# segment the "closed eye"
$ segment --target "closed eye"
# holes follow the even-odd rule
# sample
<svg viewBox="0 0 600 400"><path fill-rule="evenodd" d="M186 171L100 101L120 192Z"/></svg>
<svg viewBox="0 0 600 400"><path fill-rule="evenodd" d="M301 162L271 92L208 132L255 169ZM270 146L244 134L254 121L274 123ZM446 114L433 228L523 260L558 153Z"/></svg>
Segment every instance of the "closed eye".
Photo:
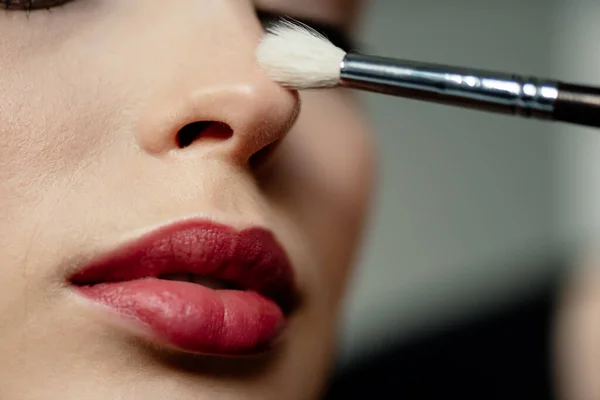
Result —
<svg viewBox="0 0 600 400"><path fill-rule="evenodd" d="M310 20L303 18L291 18L312 28L326 37L335 45L348 52L355 49L354 43L346 32L339 28L321 21ZM48 9L63 5L74 0L0 0L0 9L19 10L31 11L41 9ZM281 14L260 10L256 11L257 16L265 28L266 28L288 17Z"/></svg>
<svg viewBox="0 0 600 400"><path fill-rule="evenodd" d="M56 7L64 4L72 0L0 0L0 8L3 8L13 10L25 10L29 11L33 10Z"/></svg>

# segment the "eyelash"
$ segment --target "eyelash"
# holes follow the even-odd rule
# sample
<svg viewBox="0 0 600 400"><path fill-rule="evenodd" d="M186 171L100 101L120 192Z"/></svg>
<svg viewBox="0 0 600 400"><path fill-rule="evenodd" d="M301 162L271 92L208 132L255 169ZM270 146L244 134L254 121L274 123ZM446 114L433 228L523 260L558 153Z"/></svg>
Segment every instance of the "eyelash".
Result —
<svg viewBox="0 0 600 400"><path fill-rule="evenodd" d="M29 12L35 10L44 8L48 9L62 5L66 3L71 0L0 0L0 6L6 9L20 10L24 10Z"/></svg>
<svg viewBox="0 0 600 400"><path fill-rule="evenodd" d="M310 20L295 18L292 19L306 25L324 35L337 46L348 52L355 49L353 43L348 34L342 30L330 24ZM0 0L0 8L15 10L20 10L29 12L42 9L50 10L51 8L63 5L74 0ZM256 14L265 29L286 18L283 15L267 11L257 10Z"/></svg>

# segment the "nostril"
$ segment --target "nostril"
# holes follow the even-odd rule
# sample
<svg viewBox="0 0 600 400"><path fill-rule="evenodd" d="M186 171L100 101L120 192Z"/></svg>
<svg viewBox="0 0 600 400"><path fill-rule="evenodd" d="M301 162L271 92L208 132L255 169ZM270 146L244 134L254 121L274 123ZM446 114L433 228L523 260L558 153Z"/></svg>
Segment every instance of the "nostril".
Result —
<svg viewBox="0 0 600 400"><path fill-rule="evenodd" d="M232 129L225 123L213 121L198 121L186 125L177 133L177 143L180 148L184 148L189 146L197 140L205 138L220 139L229 139L233 134Z"/></svg>

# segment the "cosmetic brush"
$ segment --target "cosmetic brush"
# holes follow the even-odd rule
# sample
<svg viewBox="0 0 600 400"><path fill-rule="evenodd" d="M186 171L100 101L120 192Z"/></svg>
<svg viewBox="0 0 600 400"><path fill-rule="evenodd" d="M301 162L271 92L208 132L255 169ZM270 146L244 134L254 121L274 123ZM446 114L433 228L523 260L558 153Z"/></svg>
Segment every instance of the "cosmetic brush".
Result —
<svg viewBox="0 0 600 400"><path fill-rule="evenodd" d="M290 89L299 90L343 87L496 113L596 127L600 127L600 88L560 82L548 79L522 77L517 75L479 70L470 68L449 66L353 53L349 53L337 47L322 35L308 27L291 21L285 21L272 26L267 32L257 49L256 57L259 65L273 80Z"/></svg>

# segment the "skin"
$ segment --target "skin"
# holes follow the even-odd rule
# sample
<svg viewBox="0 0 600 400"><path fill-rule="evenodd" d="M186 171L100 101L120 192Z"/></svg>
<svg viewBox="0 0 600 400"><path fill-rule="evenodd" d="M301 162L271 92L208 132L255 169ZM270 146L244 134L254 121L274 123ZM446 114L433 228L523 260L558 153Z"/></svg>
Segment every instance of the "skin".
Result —
<svg viewBox="0 0 600 400"><path fill-rule="evenodd" d="M0 269L0 399L309 399L317 397L326 377L334 343L337 314L368 207L373 175L372 139L356 98L340 90L301 94L286 91L268 79L254 64L254 50L263 32L249 0L193 0L165 1L79 0L50 11L0 12L0 238ZM279 345L267 355L245 359L223 359L195 356L144 341L126 322L105 313L76 294L65 280L94 256L164 224L190 217L205 217L240 228L259 225L272 230L289 253L304 300ZM295 12L318 13L321 19L347 28L355 17L357 1L265 0L259 5L290 15ZM191 146L179 149L175 136L185 124L207 120L225 123L234 131L232 137L199 137ZM250 157L274 142L277 148L260 166L249 166Z"/></svg>
<svg viewBox="0 0 600 400"><path fill-rule="evenodd" d="M598 371L600 371L600 309L600 254L597 250L586 255L584 261L574 268L575 271L564 290L556 320L555 339L555 370L557 381L558 398L566 400L584 400L600 398L600 383L598 379Z"/></svg>

